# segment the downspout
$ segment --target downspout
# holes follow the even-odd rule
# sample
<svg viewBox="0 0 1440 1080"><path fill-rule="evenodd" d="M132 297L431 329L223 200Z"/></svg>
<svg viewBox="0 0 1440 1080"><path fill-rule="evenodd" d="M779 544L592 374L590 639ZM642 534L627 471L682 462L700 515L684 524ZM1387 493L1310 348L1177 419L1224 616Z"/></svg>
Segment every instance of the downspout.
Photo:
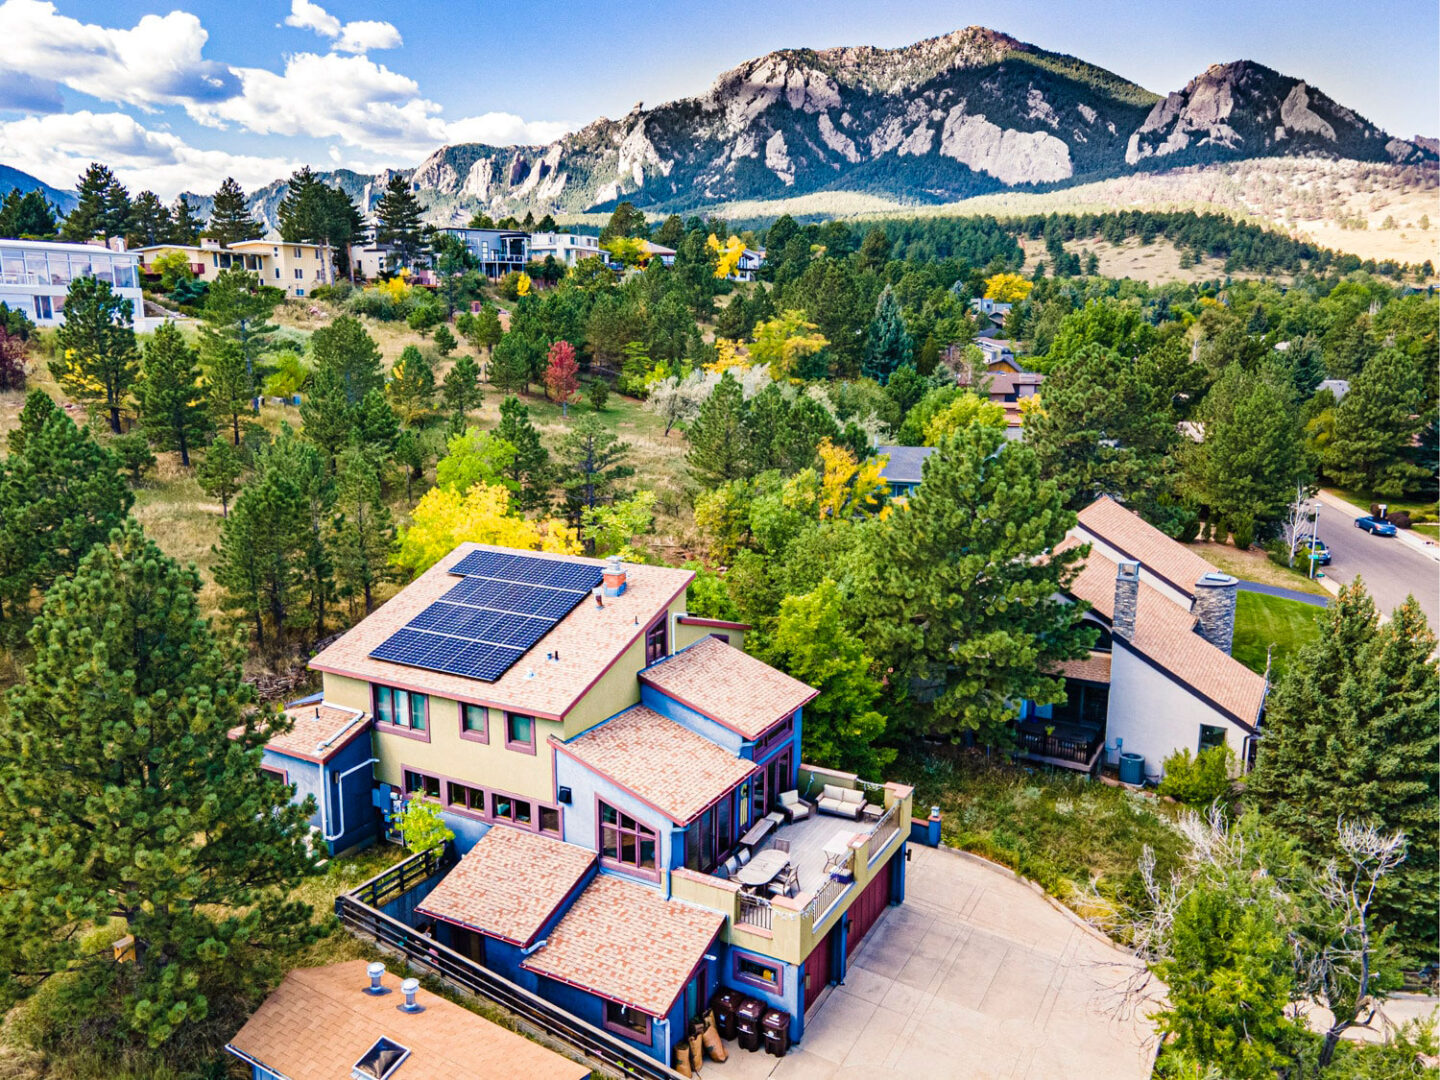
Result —
<svg viewBox="0 0 1440 1080"><path fill-rule="evenodd" d="M326 793L326 801L322 805L322 837L327 843L339 839L345 833L344 818L343 789L343 780L349 775L361 769L378 762L379 758L371 757L364 761L346 770L338 775L336 779L336 799L339 809L339 831L332 836L328 831L325 819L328 815L323 812L323 808L328 805L328 789ZM322 769L322 778L325 773Z"/></svg>

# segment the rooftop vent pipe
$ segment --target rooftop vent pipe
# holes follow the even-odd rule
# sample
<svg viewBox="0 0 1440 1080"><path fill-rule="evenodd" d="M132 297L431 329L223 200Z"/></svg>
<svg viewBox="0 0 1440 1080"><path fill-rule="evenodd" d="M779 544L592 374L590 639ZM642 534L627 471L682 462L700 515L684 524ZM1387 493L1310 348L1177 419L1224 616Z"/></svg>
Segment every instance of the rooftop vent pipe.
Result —
<svg viewBox="0 0 1440 1080"><path fill-rule="evenodd" d="M401 985L401 989L405 999L403 1003L397 1007L400 1011L408 1013L418 1013L424 1011L424 1007L415 1000L420 985L417 978L406 978Z"/></svg>
<svg viewBox="0 0 1440 1080"><path fill-rule="evenodd" d="M373 962L367 965L367 974L370 980L370 985L363 992L373 996L381 996L391 992L381 984L386 968L382 962Z"/></svg>

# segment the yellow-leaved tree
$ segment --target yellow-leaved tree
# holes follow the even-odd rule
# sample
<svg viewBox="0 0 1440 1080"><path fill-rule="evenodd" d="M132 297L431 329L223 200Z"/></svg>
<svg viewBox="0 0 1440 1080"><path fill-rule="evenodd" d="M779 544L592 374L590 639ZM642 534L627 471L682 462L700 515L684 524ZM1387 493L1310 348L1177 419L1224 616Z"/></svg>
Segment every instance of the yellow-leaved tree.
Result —
<svg viewBox="0 0 1440 1080"><path fill-rule="evenodd" d="M641 266L649 261L649 254L644 240L636 237L619 236L609 239L601 245L615 260L627 266Z"/></svg>
<svg viewBox="0 0 1440 1080"><path fill-rule="evenodd" d="M415 507L411 526L403 531L394 562L414 575L426 570L463 542L471 542L567 554L579 554L581 549L576 531L557 518L531 521L512 511L509 491L504 486L478 483L465 492L437 487L426 493Z"/></svg>
<svg viewBox="0 0 1440 1080"><path fill-rule="evenodd" d="M735 341L730 339L717 337L715 343L717 354L717 360L705 365L705 371L714 374L720 374L733 369L740 371L748 370L751 365L748 356L740 351Z"/></svg>
<svg viewBox="0 0 1440 1080"><path fill-rule="evenodd" d="M776 379L800 377L801 360L817 353L830 343L820 332L816 324L807 321L803 312L796 310L786 310L773 319L757 324L754 330L754 341L749 350L753 363L768 365L771 377Z"/></svg>
<svg viewBox="0 0 1440 1080"><path fill-rule="evenodd" d="M517 296L522 297L529 295L532 287L532 278L522 270L516 280L515 288Z"/></svg>
<svg viewBox="0 0 1440 1080"><path fill-rule="evenodd" d="M402 303L409 298L413 290L407 279L407 271L402 270L397 276L381 282L376 287L377 291L393 303L398 304Z"/></svg>
<svg viewBox="0 0 1440 1080"><path fill-rule="evenodd" d="M958 430L973 424L982 424L1002 428L1006 426L1005 412L1003 407L971 393L963 393L929 420L924 427L924 446L938 447L944 439Z"/></svg>
<svg viewBox="0 0 1440 1080"><path fill-rule="evenodd" d="M728 236L723 247L713 232L707 239L707 248L716 258L714 277L724 279L736 272L741 258L746 248L745 243L736 235Z"/></svg>
<svg viewBox="0 0 1440 1080"><path fill-rule="evenodd" d="M1027 297L1033 287L1033 283L1016 273L999 273L986 279L984 297L995 301L1012 303L1022 301Z"/></svg>
<svg viewBox="0 0 1440 1080"><path fill-rule="evenodd" d="M827 438L821 440L817 448L819 467L802 470L785 483L784 502L791 508L804 510L822 519L840 520L888 513L888 507L883 507L881 501L887 485L881 473L887 460L884 454L861 462L852 451Z"/></svg>

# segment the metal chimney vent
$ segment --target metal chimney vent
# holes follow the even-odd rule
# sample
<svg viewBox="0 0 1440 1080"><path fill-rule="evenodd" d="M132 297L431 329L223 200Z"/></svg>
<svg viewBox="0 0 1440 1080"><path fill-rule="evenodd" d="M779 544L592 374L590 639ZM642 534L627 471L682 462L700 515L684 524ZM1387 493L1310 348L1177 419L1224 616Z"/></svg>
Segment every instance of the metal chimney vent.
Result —
<svg viewBox="0 0 1440 1080"><path fill-rule="evenodd" d="M409 1055L409 1049L382 1036L352 1067L352 1079L357 1080L385 1080L392 1075Z"/></svg>
<svg viewBox="0 0 1440 1080"><path fill-rule="evenodd" d="M373 996L387 995L390 991L382 985L382 980L386 971L385 964L378 962L371 962L367 967L367 974L370 980L370 984L363 992Z"/></svg>
<svg viewBox="0 0 1440 1080"><path fill-rule="evenodd" d="M423 1012L425 1007L416 1002L416 996L420 985L417 978L406 978L400 986L405 999L403 1003L396 1007L401 1011L408 1013L416 1013Z"/></svg>

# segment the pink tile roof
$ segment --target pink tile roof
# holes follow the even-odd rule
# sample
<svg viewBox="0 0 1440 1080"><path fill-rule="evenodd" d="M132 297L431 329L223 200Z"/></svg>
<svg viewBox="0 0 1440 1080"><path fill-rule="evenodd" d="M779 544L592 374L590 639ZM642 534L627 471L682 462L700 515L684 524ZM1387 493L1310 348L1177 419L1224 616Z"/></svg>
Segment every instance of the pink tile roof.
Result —
<svg viewBox="0 0 1440 1080"><path fill-rule="evenodd" d="M574 1062L520 1035L503 1028L422 987L416 996L424 1011L408 1015L398 1010L400 977L387 973L381 982L391 993L374 997L361 992L369 983L364 959L291 971L233 1038L228 1046L290 1080L329 1080L351 1076L352 1067L383 1035L411 1051L394 1074L395 1080L427 1080L438 1076L451 1080L588 1080L590 1067Z"/></svg>
<svg viewBox="0 0 1440 1080"><path fill-rule="evenodd" d="M310 761L324 762L369 728L370 718L368 714L342 707L322 703L318 705L296 706L285 710L285 715L291 719L293 726L290 731L277 735L267 742L266 748L277 753Z"/></svg>
<svg viewBox="0 0 1440 1080"><path fill-rule="evenodd" d="M477 550L508 551L512 549L464 543L311 661L311 669L556 719L563 716L685 588L694 572L658 566L627 564L627 589L620 597L606 598L603 610L587 599L565 617L523 657L494 683L373 659L367 654L460 580L446 571L467 553ZM603 566L603 561L525 551L523 555ZM546 661L546 654L559 651L559 661Z"/></svg>
<svg viewBox="0 0 1440 1080"><path fill-rule="evenodd" d="M547 918L557 910L595 862L596 854L578 846L502 824L493 826L416 908L420 913L491 934L517 944L529 945Z"/></svg>
<svg viewBox="0 0 1440 1080"><path fill-rule="evenodd" d="M1217 573L1218 569L1190 549L1162 532L1107 496L1103 496L1079 512L1078 523L1080 531L1103 541L1127 558L1140 561L1143 570L1154 574L1193 599L1195 583L1207 573Z"/></svg>
<svg viewBox="0 0 1440 1080"><path fill-rule="evenodd" d="M1254 726L1265 697L1265 679L1196 633L1196 617L1142 580L1140 584L1133 646L1180 682L1246 726ZM1088 601L1094 610L1109 620L1113 617L1116 564L1093 550L1069 591L1078 598ZM1076 537L1060 545L1064 549L1084 542Z"/></svg>
<svg viewBox="0 0 1440 1080"><path fill-rule="evenodd" d="M712 802L739 784L756 769L753 762L736 756L705 737L643 706L635 706L563 744L556 744L561 751L618 784L681 825L689 822Z"/></svg>
<svg viewBox="0 0 1440 1080"><path fill-rule="evenodd" d="M1055 667L1054 672L1067 678L1075 679L1098 683L1109 684L1111 679L1111 654L1093 650L1088 656L1058 663Z"/></svg>
<svg viewBox="0 0 1440 1080"><path fill-rule="evenodd" d="M640 680L751 740L814 698L818 692L806 684L711 636L653 665L640 674Z"/></svg>
<svg viewBox="0 0 1440 1080"><path fill-rule="evenodd" d="M664 899L659 891L603 872L587 887L549 936L547 944L521 964L526 969L594 992L637 1009L653 1017L664 1017L725 922L720 913L679 901Z"/></svg>

